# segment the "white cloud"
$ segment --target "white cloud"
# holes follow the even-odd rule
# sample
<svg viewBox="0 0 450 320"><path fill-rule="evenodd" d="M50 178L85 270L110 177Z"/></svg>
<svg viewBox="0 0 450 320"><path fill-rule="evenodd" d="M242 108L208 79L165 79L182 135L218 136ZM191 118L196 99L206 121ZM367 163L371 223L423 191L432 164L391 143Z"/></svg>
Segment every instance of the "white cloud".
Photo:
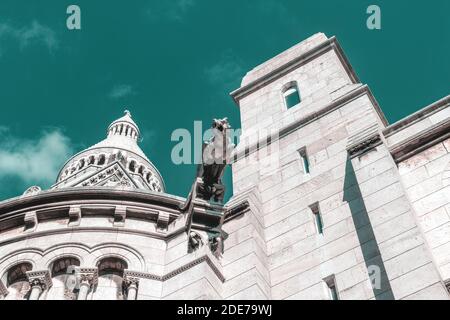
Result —
<svg viewBox="0 0 450 320"><path fill-rule="evenodd" d="M233 54L232 50L228 50L221 56L215 64L205 69L205 74L210 83L223 86L227 89L235 89L231 87L238 85L241 78L242 78L244 71L243 64L240 58Z"/></svg>
<svg viewBox="0 0 450 320"><path fill-rule="evenodd" d="M6 23L0 23L0 38L10 37L18 41L20 48L23 49L33 44L42 44L46 46L50 52L51 52L58 47L58 41L55 32L50 28L41 24L35 20L30 25L19 28L15 27L10 24Z"/></svg>
<svg viewBox="0 0 450 320"><path fill-rule="evenodd" d="M136 94L135 93L135 91L133 87L129 85L125 85L123 84L121 85L117 85L113 87L108 96L112 99L117 99L132 95Z"/></svg>
<svg viewBox="0 0 450 320"><path fill-rule="evenodd" d="M150 19L150 20L155 22L157 21L164 20L177 21L179 22L183 20L191 8L196 5L196 0L175 0L173 1L163 1L153 2L151 7L147 11L147 15Z"/></svg>
<svg viewBox="0 0 450 320"><path fill-rule="evenodd" d="M24 189L30 185L41 184L47 185L54 182L60 169L68 158L73 154L73 149L70 140L57 129L52 131L44 132L41 136L36 139L23 139L11 137L3 134L0 137L0 179L7 177L18 177L24 184Z"/></svg>

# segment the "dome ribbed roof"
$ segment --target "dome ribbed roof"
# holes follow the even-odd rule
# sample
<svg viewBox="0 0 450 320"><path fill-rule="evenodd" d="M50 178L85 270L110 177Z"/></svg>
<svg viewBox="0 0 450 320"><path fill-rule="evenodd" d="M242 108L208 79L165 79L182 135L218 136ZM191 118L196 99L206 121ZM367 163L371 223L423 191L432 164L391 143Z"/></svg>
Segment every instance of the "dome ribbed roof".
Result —
<svg viewBox="0 0 450 320"><path fill-rule="evenodd" d="M130 186L135 188L163 192L164 190L164 183L160 173L138 145L138 142L141 136L139 128L132 118L131 113L126 109L125 115L114 121L108 126L106 139L77 154L67 161L67 162L61 170L54 188L81 186L90 186L94 183L114 186L114 182L126 183ZM105 181L105 174L99 174L100 179L91 178L102 171L107 167L115 164L118 169L117 164L120 164L120 170L125 172L118 173L119 178L115 177L109 181ZM111 169L107 172L111 174Z"/></svg>

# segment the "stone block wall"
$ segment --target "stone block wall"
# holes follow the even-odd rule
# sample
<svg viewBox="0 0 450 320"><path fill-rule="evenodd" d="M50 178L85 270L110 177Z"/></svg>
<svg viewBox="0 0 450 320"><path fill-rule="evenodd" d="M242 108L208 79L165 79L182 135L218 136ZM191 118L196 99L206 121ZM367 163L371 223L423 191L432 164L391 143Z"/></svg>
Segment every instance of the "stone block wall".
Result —
<svg viewBox="0 0 450 320"><path fill-rule="evenodd" d="M424 297L446 300L448 296L412 205L400 171L391 153L391 143L380 133L386 130L387 123L375 99L367 87L359 83L335 39L329 39L319 34L272 59L248 73L240 89L232 93L240 108L243 132L237 159L233 165L233 183L235 195L258 193L258 205L242 218L245 223L230 222L232 230L246 239L240 252L251 252L256 247L251 243L260 243L259 265L240 258L246 266L254 266L258 270L268 270L268 279L260 271L259 279L265 278L269 286L266 296L275 299L331 299L327 280L333 278L341 299L412 299ZM281 92L284 84L297 80L302 102L287 110ZM323 224L323 234L319 234L312 205L318 205ZM366 151L353 156L351 151L359 139ZM306 173L300 151L305 149L309 162L310 172ZM271 139L268 146L264 144L264 135L260 133L277 132L276 139ZM377 135L377 145L370 146L370 133ZM376 286L371 276L375 271L380 281ZM444 113L435 113L434 120L445 118ZM450 239L443 230L436 238ZM235 288L245 295L247 288ZM247 228L252 219L254 228Z"/></svg>

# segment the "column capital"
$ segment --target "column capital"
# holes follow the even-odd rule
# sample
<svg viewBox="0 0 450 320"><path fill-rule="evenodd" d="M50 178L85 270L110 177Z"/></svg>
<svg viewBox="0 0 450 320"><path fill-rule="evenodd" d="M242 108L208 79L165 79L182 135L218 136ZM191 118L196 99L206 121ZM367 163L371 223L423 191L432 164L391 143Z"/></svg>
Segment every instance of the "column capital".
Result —
<svg viewBox="0 0 450 320"><path fill-rule="evenodd" d="M136 289L139 285L140 278L138 272L128 271L130 270L125 270L124 272L123 281L124 285L128 288L131 287L135 287Z"/></svg>
<svg viewBox="0 0 450 320"><path fill-rule="evenodd" d="M87 268L83 267L78 269L78 275L80 280L80 284L87 284L91 287L97 284L98 282L98 268Z"/></svg>
<svg viewBox="0 0 450 320"><path fill-rule="evenodd" d="M31 287L31 288L36 287L38 287L43 291L51 287L52 285L52 281L49 270L42 270L40 271L27 271L26 274L29 283Z"/></svg>

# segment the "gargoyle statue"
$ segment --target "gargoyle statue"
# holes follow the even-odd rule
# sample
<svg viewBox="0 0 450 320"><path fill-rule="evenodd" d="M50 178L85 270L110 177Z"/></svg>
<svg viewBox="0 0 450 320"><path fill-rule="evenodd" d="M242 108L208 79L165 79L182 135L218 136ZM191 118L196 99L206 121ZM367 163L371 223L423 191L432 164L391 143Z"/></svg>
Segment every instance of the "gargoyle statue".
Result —
<svg viewBox="0 0 450 320"><path fill-rule="evenodd" d="M202 156L202 163L198 166L197 177L203 180L197 185L197 196L202 199L209 201L212 199L216 202L223 202L225 191L225 187L222 182L222 178L226 165L228 164L235 146L232 142L228 130L231 128L227 118L222 119L214 119L212 125L213 137L208 141L203 143Z"/></svg>
<svg viewBox="0 0 450 320"><path fill-rule="evenodd" d="M215 118L212 124L212 129L213 135L211 139L203 144L202 161L197 170L197 176L194 182L190 193L185 203L180 206L180 211L187 213L186 224L186 231L189 237L188 246L188 252L194 251L203 244L201 237L195 232L191 231L192 222L195 210L194 206L195 200L214 201L215 208L221 208L223 202L225 191L225 186L223 185L222 178L226 165L230 163L234 147L228 130L231 128L226 117L219 120ZM220 229L223 222L223 209L217 211L217 223L208 230L211 234L208 238L208 244L212 252L219 257L223 252L223 241L225 237L225 233Z"/></svg>
<svg viewBox="0 0 450 320"><path fill-rule="evenodd" d="M188 252L190 253L196 250L202 246L204 245L202 238L198 233L194 231L190 231L189 238L189 243Z"/></svg>

